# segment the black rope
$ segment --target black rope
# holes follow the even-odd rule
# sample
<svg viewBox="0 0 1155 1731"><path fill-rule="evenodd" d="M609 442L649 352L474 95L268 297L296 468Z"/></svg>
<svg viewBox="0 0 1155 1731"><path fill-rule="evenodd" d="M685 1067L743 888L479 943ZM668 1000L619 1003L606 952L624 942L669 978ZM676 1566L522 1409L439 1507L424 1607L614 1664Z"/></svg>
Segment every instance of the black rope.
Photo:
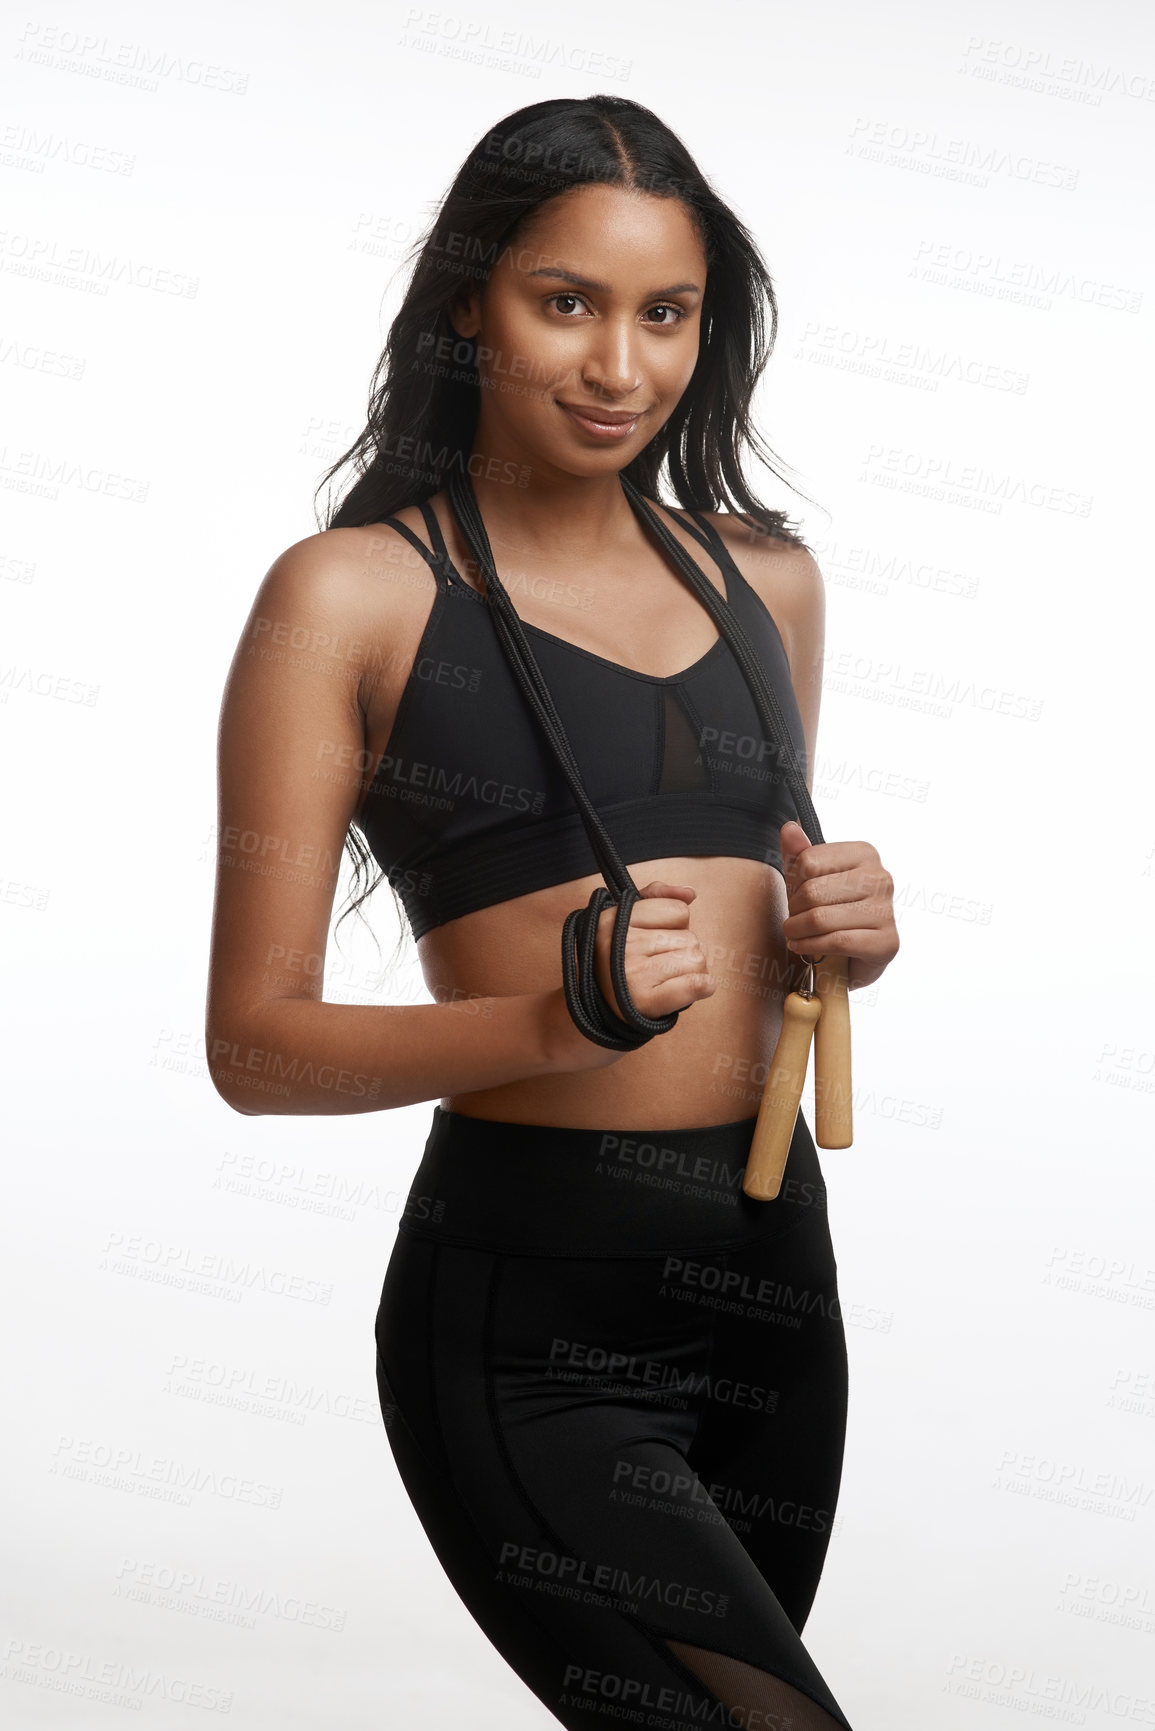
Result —
<svg viewBox="0 0 1155 1731"><path fill-rule="evenodd" d="M763 670L735 614L689 553L632 482L624 474L619 477L625 494L641 520L647 524L709 611L732 650L747 681L764 727L778 748L801 825L813 845L823 844L822 830L807 786L794 758L792 745L776 694L765 677ZM725 544L710 530L723 553ZM704 546L707 541L693 530Z"/></svg>
<svg viewBox="0 0 1155 1731"><path fill-rule="evenodd" d="M641 895L588 794L549 691L513 603L497 575L490 544L469 477L455 468L447 482L450 501L470 552L483 575L494 624L514 674L553 749L577 805L606 885L594 889L586 908L573 910L565 919L562 935L562 973L566 1002L575 1025L591 1041L616 1050L633 1050L676 1025L679 1010L654 1019L643 1014L631 1000L625 972L624 951L632 908ZM778 702L731 607L625 474L618 477L631 507L711 613L748 683L763 725L777 746L801 822L812 843L821 843L822 835L809 793L795 762L791 742ZM616 905L610 952L611 979L621 1015L607 1002L598 984L595 967L598 918L605 908ZM710 541L695 528L690 530L704 547Z"/></svg>

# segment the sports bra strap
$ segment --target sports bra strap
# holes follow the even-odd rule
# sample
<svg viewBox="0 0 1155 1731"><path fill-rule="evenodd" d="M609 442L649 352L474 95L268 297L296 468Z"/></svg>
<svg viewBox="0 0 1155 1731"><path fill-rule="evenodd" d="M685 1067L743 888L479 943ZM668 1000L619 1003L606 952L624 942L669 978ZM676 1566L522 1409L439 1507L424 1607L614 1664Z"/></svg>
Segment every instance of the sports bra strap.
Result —
<svg viewBox="0 0 1155 1731"><path fill-rule="evenodd" d="M749 583L733 558L725 542L711 523L702 515L691 507L686 507L684 516L679 519L681 525L718 564L726 581L726 604L733 604L736 589L749 589ZM657 520L664 525L664 520Z"/></svg>
<svg viewBox="0 0 1155 1731"><path fill-rule="evenodd" d="M394 517L387 517L381 520L385 525L396 530L407 540L436 572L438 558L435 552L431 551L409 527Z"/></svg>
<svg viewBox="0 0 1155 1731"><path fill-rule="evenodd" d="M703 532L697 536L702 546L709 551L722 568L726 576L728 589L731 577L739 587L750 588L749 584L721 535L709 520L689 507L686 513ZM683 524L691 533L695 533L688 521ZM731 591L729 598L734 599Z"/></svg>
<svg viewBox="0 0 1155 1731"><path fill-rule="evenodd" d="M701 546L707 550L713 552L715 545L724 549L724 545L710 524L691 508L686 508L685 515L693 521L682 521L682 525Z"/></svg>
<svg viewBox="0 0 1155 1731"><path fill-rule="evenodd" d="M394 517L387 517L381 520L385 525L395 529L405 537L431 568L439 582L447 581L460 588L470 588L449 559L447 547L435 514L427 503L419 506L434 545L432 550L406 525Z"/></svg>
<svg viewBox="0 0 1155 1731"><path fill-rule="evenodd" d="M437 555L449 575L458 576L449 557L447 545L436 514L428 500L421 502L419 508Z"/></svg>
<svg viewBox="0 0 1155 1731"><path fill-rule="evenodd" d="M720 541L711 525L692 508L686 508L685 516L691 520L683 523L688 532L705 548L712 548L711 535L715 541Z"/></svg>

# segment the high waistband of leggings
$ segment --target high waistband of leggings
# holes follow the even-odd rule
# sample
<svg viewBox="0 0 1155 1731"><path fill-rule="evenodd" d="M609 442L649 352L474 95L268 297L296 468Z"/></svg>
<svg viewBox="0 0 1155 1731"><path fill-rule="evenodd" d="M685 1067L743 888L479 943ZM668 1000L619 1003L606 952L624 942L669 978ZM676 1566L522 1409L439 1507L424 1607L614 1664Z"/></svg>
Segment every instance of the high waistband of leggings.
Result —
<svg viewBox="0 0 1155 1731"><path fill-rule="evenodd" d="M769 1202L747 1197L740 1187L757 1117L702 1127L645 1131L561 1127L474 1118L436 1106L423 1154L397 1228L401 1233L446 1243L525 1255L616 1256L662 1255L672 1250L720 1250L778 1234L826 1209L826 1191L815 1145L800 1110L778 1196Z"/></svg>

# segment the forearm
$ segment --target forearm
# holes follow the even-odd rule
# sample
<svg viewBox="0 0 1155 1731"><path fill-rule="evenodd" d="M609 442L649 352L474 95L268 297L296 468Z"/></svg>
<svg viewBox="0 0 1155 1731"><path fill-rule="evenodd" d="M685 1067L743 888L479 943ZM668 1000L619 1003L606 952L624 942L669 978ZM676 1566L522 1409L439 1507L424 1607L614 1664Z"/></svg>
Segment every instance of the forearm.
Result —
<svg viewBox="0 0 1155 1731"><path fill-rule="evenodd" d="M231 1026L210 1024L206 1037L210 1074L217 1091L234 1109L249 1114L349 1114L385 1110L578 1066L576 1048L571 1062L558 1019L559 990L500 997L471 997L435 1004L406 1006L346 1005L299 997L270 999Z"/></svg>

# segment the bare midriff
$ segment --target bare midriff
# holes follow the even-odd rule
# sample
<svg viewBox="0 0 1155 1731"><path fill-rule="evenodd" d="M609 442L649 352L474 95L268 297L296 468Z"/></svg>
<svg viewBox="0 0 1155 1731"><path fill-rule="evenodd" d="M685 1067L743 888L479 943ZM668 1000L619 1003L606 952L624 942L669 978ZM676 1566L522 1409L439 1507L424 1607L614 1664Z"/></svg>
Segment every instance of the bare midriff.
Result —
<svg viewBox="0 0 1155 1731"><path fill-rule="evenodd" d="M790 959L780 931L788 908L784 879L775 868L754 860L713 856L629 862L630 874L639 890L654 879L698 890L689 907L689 927L701 944L717 990L683 1010L674 1027L604 1068L539 1076L442 1098L442 1107L474 1117L587 1128L670 1129L729 1122L756 1115L782 1019L783 982ZM548 990L561 984L561 931L567 913L586 904L603 877L594 874L471 913L430 931L417 942L426 985L435 998L500 996Z"/></svg>

